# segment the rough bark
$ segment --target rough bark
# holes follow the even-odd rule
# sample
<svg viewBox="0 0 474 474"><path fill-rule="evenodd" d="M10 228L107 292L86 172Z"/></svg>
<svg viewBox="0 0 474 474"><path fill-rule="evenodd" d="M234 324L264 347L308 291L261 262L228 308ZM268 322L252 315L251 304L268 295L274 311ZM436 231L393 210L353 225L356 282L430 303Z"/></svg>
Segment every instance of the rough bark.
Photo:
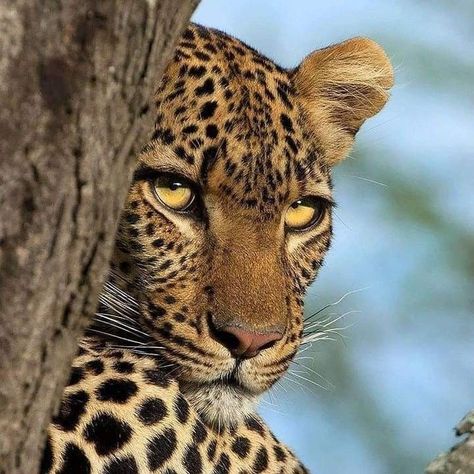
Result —
<svg viewBox="0 0 474 474"><path fill-rule="evenodd" d="M127 189L136 155L152 128L152 92L180 34L198 0L82 0L0 0L0 473L37 473L46 427L57 404L80 336L96 306L97 295L106 272L118 217Z"/></svg>
<svg viewBox="0 0 474 474"><path fill-rule="evenodd" d="M459 423L456 427L455 430L457 436L465 436L465 439L456 445L449 451L440 455L430 463L425 472L427 474L465 474L474 473L474 410L466 415Z"/></svg>

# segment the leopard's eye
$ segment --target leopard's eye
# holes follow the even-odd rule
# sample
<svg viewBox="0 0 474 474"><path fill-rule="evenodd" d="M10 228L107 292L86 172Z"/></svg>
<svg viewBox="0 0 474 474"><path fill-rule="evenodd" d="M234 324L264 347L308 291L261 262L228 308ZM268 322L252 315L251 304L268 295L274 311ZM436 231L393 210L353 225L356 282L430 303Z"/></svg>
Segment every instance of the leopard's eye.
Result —
<svg viewBox="0 0 474 474"><path fill-rule="evenodd" d="M319 198L311 197L304 197L297 200L290 205L286 212L285 219L285 224L288 229L293 230L304 230L310 228L322 219L326 208Z"/></svg>
<svg viewBox="0 0 474 474"><path fill-rule="evenodd" d="M161 175L153 183L153 190L158 200L167 207L175 211L187 211L191 206L195 198L195 194L188 183L183 179L178 176L168 175Z"/></svg>

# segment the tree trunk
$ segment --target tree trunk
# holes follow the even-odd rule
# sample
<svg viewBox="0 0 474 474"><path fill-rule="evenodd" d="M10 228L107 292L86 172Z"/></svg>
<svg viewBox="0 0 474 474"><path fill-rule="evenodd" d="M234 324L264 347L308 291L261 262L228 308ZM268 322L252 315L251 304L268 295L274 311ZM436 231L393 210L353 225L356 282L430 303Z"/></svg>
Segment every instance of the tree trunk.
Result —
<svg viewBox="0 0 474 474"><path fill-rule="evenodd" d="M128 187L136 155L153 126L152 92L179 36L199 0L82 0L1 0L0 8L0 473L37 473L47 425L60 397L79 338L96 306L97 297L107 269L117 221Z"/></svg>

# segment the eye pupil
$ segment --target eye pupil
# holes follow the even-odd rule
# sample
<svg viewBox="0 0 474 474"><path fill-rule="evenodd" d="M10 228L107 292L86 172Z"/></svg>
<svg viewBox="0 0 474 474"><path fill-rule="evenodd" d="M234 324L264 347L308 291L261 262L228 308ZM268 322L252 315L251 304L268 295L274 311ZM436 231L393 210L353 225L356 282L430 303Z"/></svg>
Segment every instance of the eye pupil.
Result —
<svg viewBox="0 0 474 474"><path fill-rule="evenodd" d="M295 202L291 204L291 207L294 209L298 208L301 204L301 200L299 200L295 201Z"/></svg>
<svg viewBox="0 0 474 474"><path fill-rule="evenodd" d="M170 190L174 191L178 189L180 187L181 187L180 183L179 183L173 182L175 183L170 183L169 188Z"/></svg>

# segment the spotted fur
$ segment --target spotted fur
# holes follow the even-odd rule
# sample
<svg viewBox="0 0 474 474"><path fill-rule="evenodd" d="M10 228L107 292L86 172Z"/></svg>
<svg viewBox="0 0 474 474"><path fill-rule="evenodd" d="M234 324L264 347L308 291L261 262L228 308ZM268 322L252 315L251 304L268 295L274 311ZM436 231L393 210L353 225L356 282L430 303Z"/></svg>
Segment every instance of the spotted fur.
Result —
<svg viewBox="0 0 474 474"><path fill-rule="evenodd" d="M98 313L77 357L59 410L50 427L42 472L120 473L151 472L182 473L300 473L306 471L287 448L276 440L254 411L257 398L283 376L300 345L303 332L302 310L304 293L317 274L331 241L331 167L345 157L362 122L379 111L386 101L392 82L392 68L382 49L370 40L359 38L311 53L296 69L285 70L240 41L215 30L192 24L185 32L156 92L157 117L153 136L141 154L119 226L110 279L104 290ZM180 174L195 186L199 208L192 215L175 212L160 205L153 192L153 180L162 172ZM295 232L284 228L284 214L292 202L306 195L317 197L323 217L308 230ZM279 334L249 358L235 357L221 331L229 326L259 335Z"/></svg>

